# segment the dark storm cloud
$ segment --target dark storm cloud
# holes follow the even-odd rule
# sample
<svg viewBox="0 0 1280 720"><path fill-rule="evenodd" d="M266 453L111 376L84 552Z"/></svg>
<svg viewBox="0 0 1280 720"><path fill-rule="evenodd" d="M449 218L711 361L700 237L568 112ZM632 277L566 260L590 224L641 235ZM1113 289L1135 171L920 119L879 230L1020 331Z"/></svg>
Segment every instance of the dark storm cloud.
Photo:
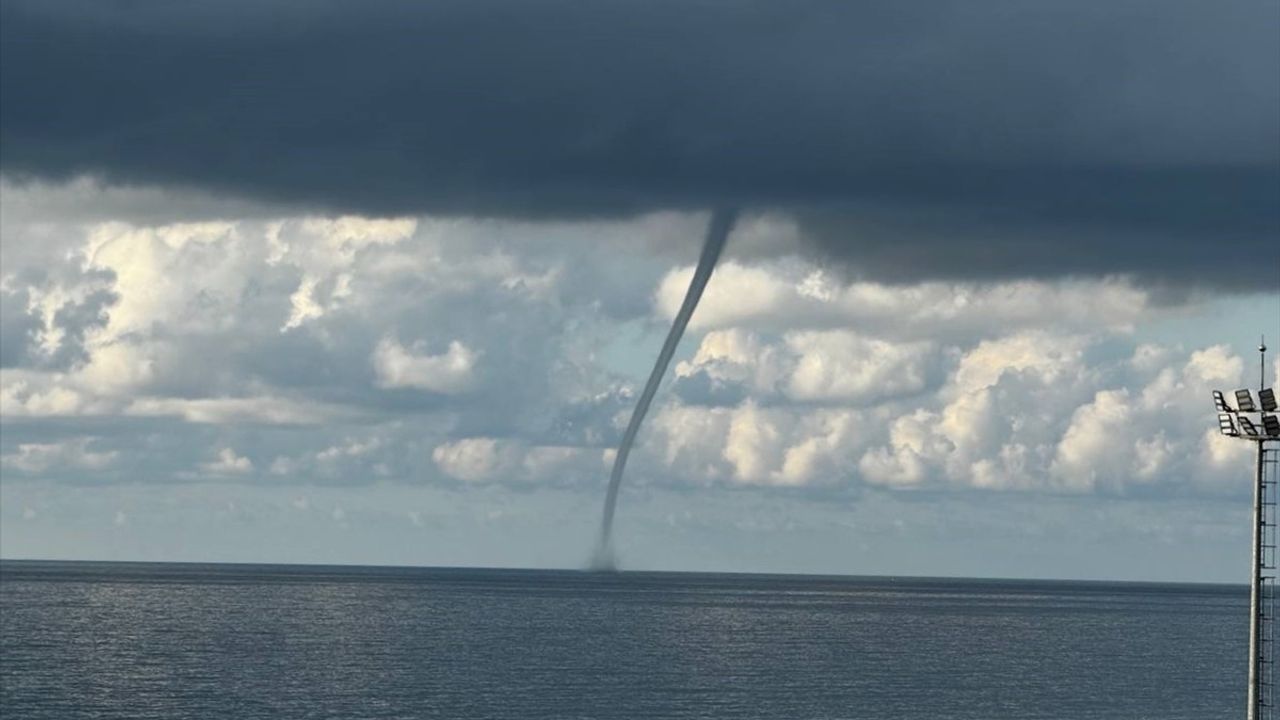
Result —
<svg viewBox="0 0 1280 720"><path fill-rule="evenodd" d="M0 169L11 178L97 174L113 182L182 186L323 210L572 217L727 204L795 212L822 248L871 272L903 277L1134 271L1153 264L1157 277L1179 277L1216 260L1222 266L1270 254L1280 225L1280 7L1273 2L903 2L379 2L6 2L0 12Z"/></svg>

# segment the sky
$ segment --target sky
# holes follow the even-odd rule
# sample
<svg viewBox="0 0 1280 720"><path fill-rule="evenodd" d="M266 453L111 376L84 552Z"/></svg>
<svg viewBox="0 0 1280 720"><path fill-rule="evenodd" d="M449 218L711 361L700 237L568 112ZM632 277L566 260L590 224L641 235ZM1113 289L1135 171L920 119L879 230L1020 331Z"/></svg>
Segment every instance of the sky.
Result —
<svg viewBox="0 0 1280 720"><path fill-rule="evenodd" d="M1257 385L1259 334L1280 340L1280 12L1272 2L981 3L701 2L180 3L0 2L0 557L141 560L584 567L592 550L612 454L690 277L712 208L736 207L740 218L642 431L622 491L614 543L624 569L1243 582L1248 573L1251 446L1219 437L1208 392Z"/></svg>

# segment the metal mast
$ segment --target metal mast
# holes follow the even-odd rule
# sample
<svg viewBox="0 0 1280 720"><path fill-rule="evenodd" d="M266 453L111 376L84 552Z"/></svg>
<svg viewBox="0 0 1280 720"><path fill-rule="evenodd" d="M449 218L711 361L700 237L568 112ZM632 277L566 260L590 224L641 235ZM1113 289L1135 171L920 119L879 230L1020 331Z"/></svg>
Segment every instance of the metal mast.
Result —
<svg viewBox="0 0 1280 720"><path fill-rule="evenodd" d="M1277 449L1259 440L1257 447L1255 490L1259 496L1255 513L1255 575L1251 590L1252 601L1251 652L1250 708L1253 712L1249 717L1259 720L1274 718L1276 705L1275 664L1276 656L1275 633L1276 565L1277 529L1276 517L1277 497Z"/></svg>
<svg viewBox="0 0 1280 720"><path fill-rule="evenodd" d="M1252 442L1257 446L1253 492L1249 654L1247 705L1247 720L1261 720L1274 717L1274 663L1275 578L1277 537L1276 506L1280 495L1277 491L1277 450L1269 445L1280 442L1280 422L1274 390L1265 387L1265 339L1260 344L1260 380L1257 405L1248 389L1235 391L1236 408L1231 408L1221 391L1213 391L1213 397L1218 413L1220 431L1227 436Z"/></svg>

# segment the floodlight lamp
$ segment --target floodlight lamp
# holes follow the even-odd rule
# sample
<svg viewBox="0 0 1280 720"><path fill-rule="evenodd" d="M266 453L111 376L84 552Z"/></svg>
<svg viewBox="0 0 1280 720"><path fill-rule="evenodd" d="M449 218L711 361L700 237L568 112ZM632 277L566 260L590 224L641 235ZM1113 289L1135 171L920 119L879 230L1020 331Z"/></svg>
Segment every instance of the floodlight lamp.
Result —
<svg viewBox="0 0 1280 720"><path fill-rule="evenodd" d="M1225 398L1222 392L1218 390L1214 390L1212 392L1215 408L1221 413L1234 412L1232 408L1226 403Z"/></svg>
<svg viewBox="0 0 1280 720"><path fill-rule="evenodd" d="M1238 437L1239 433L1236 429L1232 420L1232 416L1228 413L1219 413L1218 416L1220 433L1225 436L1232 437Z"/></svg>
<svg viewBox="0 0 1280 720"><path fill-rule="evenodd" d="M1235 392L1239 412L1256 412L1257 410L1250 392L1248 389L1240 389Z"/></svg>
<svg viewBox="0 0 1280 720"><path fill-rule="evenodd" d="M1262 410L1266 412L1275 412L1277 409L1277 403L1274 388L1266 388L1259 391L1259 400Z"/></svg>
<svg viewBox="0 0 1280 720"><path fill-rule="evenodd" d="M1257 428L1248 417L1238 416L1237 420L1242 435L1249 438L1257 438L1261 436Z"/></svg>
<svg viewBox="0 0 1280 720"><path fill-rule="evenodd" d="M1262 420L1263 428L1266 435L1273 438L1280 437L1280 418L1275 415L1263 415Z"/></svg>

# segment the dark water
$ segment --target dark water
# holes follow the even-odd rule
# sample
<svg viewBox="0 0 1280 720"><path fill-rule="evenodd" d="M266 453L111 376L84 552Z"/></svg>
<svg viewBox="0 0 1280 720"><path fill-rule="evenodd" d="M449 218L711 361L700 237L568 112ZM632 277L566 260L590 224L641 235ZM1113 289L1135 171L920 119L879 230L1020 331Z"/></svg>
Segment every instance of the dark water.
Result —
<svg viewBox="0 0 1280 720"><path fill-rule="evenodd" d="M1243 713L1248 591L1242 587L1172 585L635 573L609 575L548 571L0 562L0 718L522 718L1124 718L1233 718Z"/></svg>

